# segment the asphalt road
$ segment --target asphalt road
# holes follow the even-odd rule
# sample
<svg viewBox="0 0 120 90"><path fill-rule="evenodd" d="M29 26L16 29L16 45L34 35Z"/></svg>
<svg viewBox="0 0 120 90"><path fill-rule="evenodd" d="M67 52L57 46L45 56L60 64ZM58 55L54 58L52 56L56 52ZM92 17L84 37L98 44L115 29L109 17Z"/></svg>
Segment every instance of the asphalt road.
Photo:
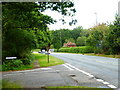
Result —
<svg viewBox="0 0 120 90"><path fill-rule="evenodd" d="M75 54L61 53L52 53L51 55L55 57L59 58L63 60L67 63L68 63L82 70L91 74L95 77L99 79L100 79L104 80L117 87L118 87L118 80L120 80L120 79L117 78L119 78L118 75L119 70L118 69L118 64L119 66L118 61L120 59L111 58L96 56L83 55L79 54Z"/></svg>

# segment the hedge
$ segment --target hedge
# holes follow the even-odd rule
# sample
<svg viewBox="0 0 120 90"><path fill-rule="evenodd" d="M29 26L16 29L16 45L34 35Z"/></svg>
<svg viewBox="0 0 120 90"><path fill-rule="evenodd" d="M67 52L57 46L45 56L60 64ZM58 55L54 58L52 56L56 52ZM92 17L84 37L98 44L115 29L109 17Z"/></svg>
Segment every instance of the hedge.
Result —
<svg viewBox="0 0 120 90"><path fill-rule="evenodd" d="M93 53L94 51L93 47L89 46L82 46L80 47L71 47L61 48L57 51L59 52L63 52L76 53Z"/></svg>

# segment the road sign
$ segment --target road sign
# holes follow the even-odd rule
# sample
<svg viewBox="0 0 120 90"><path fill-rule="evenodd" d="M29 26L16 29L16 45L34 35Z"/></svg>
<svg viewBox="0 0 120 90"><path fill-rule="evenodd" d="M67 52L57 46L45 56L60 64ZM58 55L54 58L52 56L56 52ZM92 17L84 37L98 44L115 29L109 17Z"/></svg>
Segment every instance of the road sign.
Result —
<svg viewBox="0 0 120 90"><path fill-rule="evenodd" d="M47 52L48 53L44 53L47 55L51 54Z"/></svg>
<svg viewBox="0 0 120 90"><path fill-rule="evenodd" d="M6 59L17 59L17 57L6 57Z"/></svg>

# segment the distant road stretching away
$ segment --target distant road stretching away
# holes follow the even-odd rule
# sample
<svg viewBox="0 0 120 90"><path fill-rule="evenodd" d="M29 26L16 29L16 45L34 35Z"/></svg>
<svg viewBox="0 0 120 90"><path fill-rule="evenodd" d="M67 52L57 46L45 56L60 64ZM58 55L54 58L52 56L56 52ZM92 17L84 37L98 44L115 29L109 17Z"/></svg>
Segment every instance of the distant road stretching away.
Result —
<svg viewBox="0 0 120 90"><path fill-rule="evenodd" d="M99 78L106 81L115 86L118 87L118 77L119 79L118 74L118 59L116 58L101 57L99 56L92 56L86 55L76 54L60 53L52 53L51 55L58 58L63 60L68 63L76 67L89 73L93 75L97 78Z"/></svg>

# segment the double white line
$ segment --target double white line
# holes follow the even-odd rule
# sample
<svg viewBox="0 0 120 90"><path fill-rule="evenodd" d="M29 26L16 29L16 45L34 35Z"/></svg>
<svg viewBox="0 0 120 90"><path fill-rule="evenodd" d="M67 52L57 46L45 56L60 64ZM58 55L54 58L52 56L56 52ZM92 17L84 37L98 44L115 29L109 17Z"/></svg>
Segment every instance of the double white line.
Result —
<svg viewBox="0 0 120 90"><path fill-rule="evenodd" d="M84 74L92 78L95 78L97 81L102 83L106 85L111 88L118 88L116 86L112 85L109 83L101 79L97 79L91 74L82 70L80 70L80 69L73 66L67 63L63 64L63 66L64 66L70 70L75 70L79 71Z"/></svg>
<svg viewBox="0 0 120 90"><path fill-rule="evenodd" d="M95 77L89 73L79 69L80 68L77 68L67 63L63 64L63 66L64 66L70 70L74 70L74 69L81 72L90 77Z"/></svg>

